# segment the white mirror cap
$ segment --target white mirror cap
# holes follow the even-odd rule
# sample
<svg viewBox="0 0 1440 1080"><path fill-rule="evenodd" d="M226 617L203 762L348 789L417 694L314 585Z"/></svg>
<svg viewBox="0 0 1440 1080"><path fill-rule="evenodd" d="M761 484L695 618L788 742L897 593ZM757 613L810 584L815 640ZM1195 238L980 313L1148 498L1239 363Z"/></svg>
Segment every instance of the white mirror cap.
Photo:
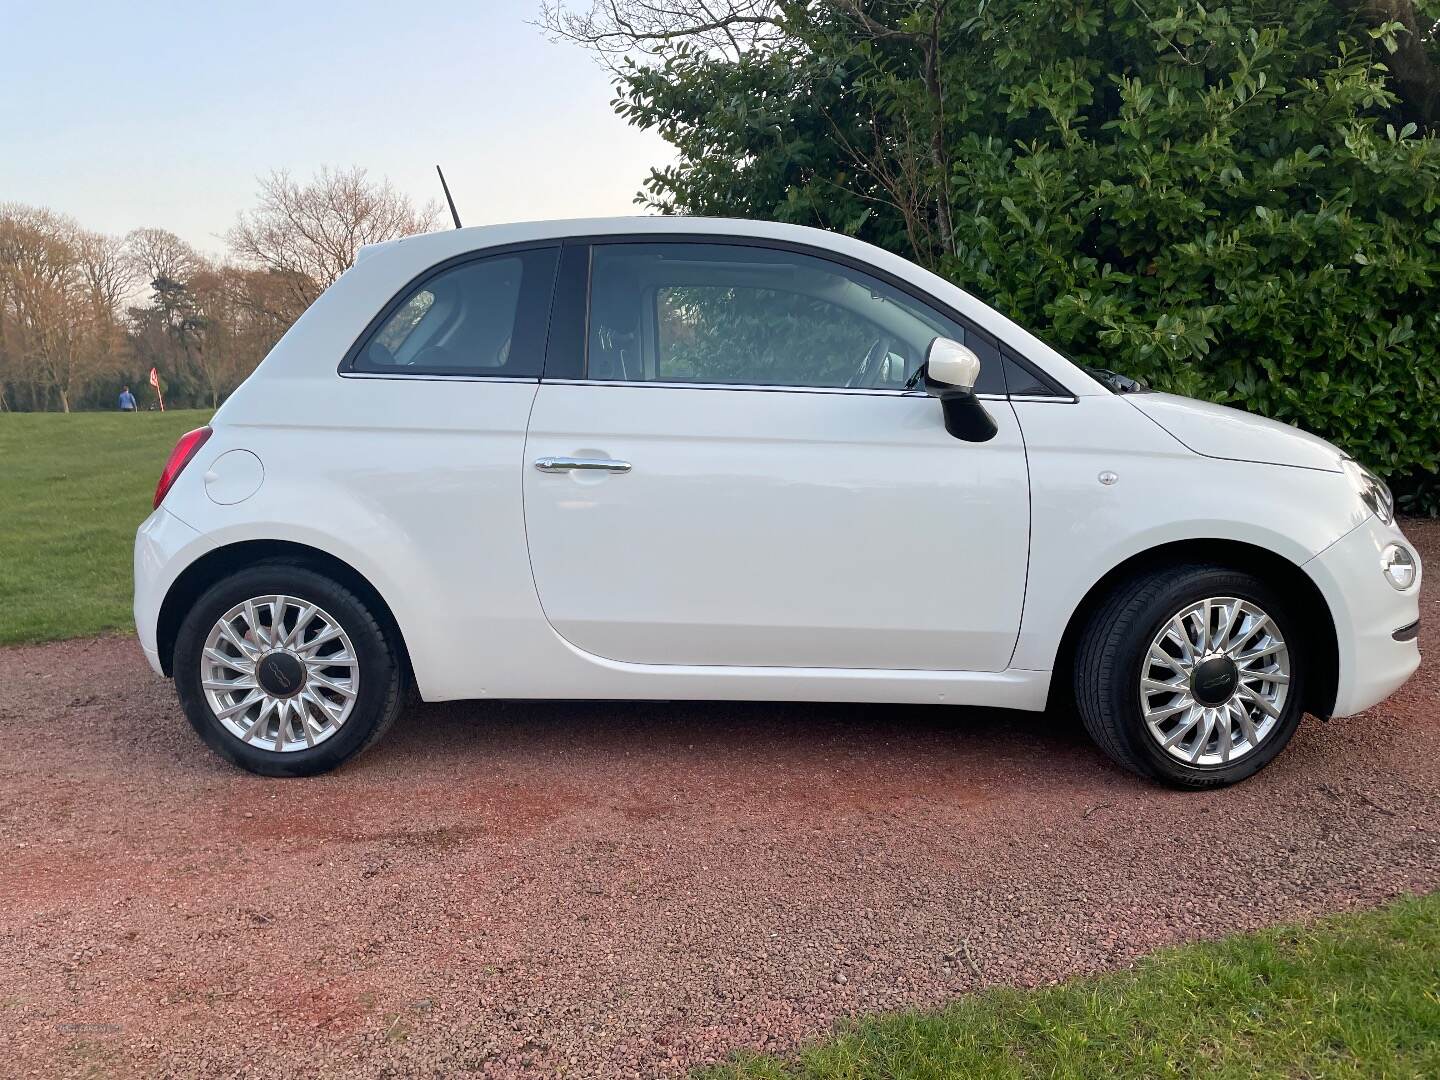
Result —
<svg viewBox="0 0 1440 1080"><path fill-rule="evenodd" d="M979 379L981 365L980 357L972 350L950 338L938 337L930 344L927 356L927 376L932 381L956 387L971 392Z"/></svg>

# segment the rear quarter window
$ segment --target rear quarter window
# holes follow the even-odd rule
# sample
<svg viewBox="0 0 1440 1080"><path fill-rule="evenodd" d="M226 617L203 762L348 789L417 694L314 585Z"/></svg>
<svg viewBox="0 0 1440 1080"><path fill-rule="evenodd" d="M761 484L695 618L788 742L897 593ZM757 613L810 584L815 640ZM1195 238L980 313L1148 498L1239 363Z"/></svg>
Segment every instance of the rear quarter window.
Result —
<svg viewBox="0 0 1440 1080"><path fill-rule="evenodd" d="M355 346L342 369L359 373L402 375L459 375L538 379L543 363L544 338L553 284L557 248L550 247L467 258L441 267L406 288L388 304Z"/></svg>

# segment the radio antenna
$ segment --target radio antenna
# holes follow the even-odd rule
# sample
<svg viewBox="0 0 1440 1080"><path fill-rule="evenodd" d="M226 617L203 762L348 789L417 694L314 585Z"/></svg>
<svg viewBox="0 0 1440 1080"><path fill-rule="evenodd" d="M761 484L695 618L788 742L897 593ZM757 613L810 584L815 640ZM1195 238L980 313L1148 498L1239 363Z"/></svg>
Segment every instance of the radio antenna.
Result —
<svg viewBox="0 0 1440 1080"><path fill-rule="evenodd" d="M458 229L462 228L462 224L441 167L437 164L436 168L449 208L455 228Z"/></svg>

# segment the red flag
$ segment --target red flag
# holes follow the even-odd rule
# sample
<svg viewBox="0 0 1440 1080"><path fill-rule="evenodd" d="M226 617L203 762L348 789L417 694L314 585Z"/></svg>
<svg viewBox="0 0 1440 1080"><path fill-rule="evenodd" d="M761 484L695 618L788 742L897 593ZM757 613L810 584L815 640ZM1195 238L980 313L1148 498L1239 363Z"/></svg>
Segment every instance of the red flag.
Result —
<svg viewBox="0 0 1440 1080"><path fill-rule="evenodd" d="M160 389L160 384L157 369L152 366L149 375L149 383L155 389L159 403L160 411L164 411L163 395Z"/></svg>

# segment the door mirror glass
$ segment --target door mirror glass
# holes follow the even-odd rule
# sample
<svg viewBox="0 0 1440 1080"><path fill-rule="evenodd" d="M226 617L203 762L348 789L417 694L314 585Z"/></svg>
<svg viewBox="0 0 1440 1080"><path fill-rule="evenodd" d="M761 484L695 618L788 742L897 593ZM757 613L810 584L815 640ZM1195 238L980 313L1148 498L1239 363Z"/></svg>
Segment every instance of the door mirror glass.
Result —
<svg viewBox="0 0 1440 1080"><path fill-rule="evenodd" d="M980 358L972 349L950 338L936 337L930 344L927 354L926 368L927 384L972 393L979 379L981 368Z"/></svg>

